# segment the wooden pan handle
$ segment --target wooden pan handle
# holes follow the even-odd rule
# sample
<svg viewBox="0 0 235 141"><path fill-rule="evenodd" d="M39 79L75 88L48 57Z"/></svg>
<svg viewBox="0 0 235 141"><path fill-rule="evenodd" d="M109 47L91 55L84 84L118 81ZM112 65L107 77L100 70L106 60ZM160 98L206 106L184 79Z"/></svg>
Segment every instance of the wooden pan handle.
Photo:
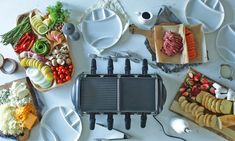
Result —
<svg viewBox="0 0 235 141"><path fill-rule="evenodd" d="M133 24L132 24L130 25L129 26L129 32L133 34L139 34L143 35L147 37L151 37L152 31L150 30L144 30L139 28Z"/></svg>

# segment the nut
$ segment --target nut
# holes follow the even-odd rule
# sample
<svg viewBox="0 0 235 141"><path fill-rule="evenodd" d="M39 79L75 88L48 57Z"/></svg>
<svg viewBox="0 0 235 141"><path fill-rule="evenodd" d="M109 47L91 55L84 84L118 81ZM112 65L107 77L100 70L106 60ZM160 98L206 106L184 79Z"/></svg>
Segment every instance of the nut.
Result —
<svg viewBox="0 0 235 141"><path fill-rule="evenodd" d="M69 65L72 63L72 62L70 58L67 58L66 60L66 64Z"/></svg>

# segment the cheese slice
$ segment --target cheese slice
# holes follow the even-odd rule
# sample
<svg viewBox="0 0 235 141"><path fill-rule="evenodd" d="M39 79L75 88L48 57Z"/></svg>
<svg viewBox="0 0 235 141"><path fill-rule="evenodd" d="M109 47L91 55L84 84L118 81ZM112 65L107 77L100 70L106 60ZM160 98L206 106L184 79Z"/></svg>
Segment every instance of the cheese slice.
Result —
<svg viewBox="0 0 235 141"><path fill-rule="evenodd" d="M27 116L26 120L24 121L23 122L23 126L28 129L32 129L33 126L37 120L37 116L33 115L35 114L29 113Z"/></svg>

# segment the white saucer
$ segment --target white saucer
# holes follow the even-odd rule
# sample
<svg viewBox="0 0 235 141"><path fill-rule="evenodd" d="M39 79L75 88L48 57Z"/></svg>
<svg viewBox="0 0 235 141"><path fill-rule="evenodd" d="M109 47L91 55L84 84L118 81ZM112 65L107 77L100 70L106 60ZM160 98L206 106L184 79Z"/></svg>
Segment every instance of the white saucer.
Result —
<svg viewBox="0 0 235 141"><path fill-rule="evenodd" d="M235 64L235 45L235 24L228 24L224 26L223 26L218 33L216 40L216 48L218 53L223 59L229 63L234 64Z"/></svg>
<svg viewBox="0 0 235 141"><path fill-rule="evenodd" d="M80 137L82 130L82 126L80 118L77 113L73 110L67 107L58 106L60 107L55 107L47 111L43 116L41 120L40 128L40 132L42 137L44 141L67 141L65 140L72 141L78 141Z"/></svg>
<svg viewBox="0 0 235 141"><path fill-rule="evenodd" d="M203 24L205 34L206 33L210 33L216 31L222 24L224 20L225 15L224 10L222 3L218 0L189 0L189 1L186 7L186 16L188 24Z"/></svg>
<svg viewBox="0 0 235 141"><path fill-rule="evenodd" d="M85 17L82 24L82 31L84 39L93 47L97 49L98 51L102 52L103 50L108 48L111 47L118 42L122 34L122 23L118 15L111 10L102 8L98 9L96 9L94 10Z"/></svg>

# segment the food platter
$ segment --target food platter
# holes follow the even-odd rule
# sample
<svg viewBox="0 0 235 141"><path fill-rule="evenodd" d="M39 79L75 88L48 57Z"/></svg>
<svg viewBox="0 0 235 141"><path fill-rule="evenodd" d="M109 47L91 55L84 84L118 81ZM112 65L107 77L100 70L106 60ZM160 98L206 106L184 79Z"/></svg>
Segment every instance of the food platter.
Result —
<svg viewBox="0 0 235 141"><path fill-rule="evenodd" d="M82 23L82 31L84 39L86 40L88 44L95 48L99 51L102 52L103 50L108 48L112 46L118 42L122 34L122 29L123 29L121 20L120 19L118 15L112 11L113 10L103 8L99 8L92 11L88 14L87 14Z"/></svg>
<svg viewBox="0 0 235 141"><path fill-rule="evenodd" d="M186 16L188 24L202 24L204 28L205 33L210 33L216 31L222 24L224 20L225 15L224 10L222 3L218 0L189 0L189 1L186 7Z"/></svg>
<svg viewBox="0 0 235 141"><path fill-rule="evenodd" d="M79 116L75 111L70 108L61 106L57 106L59 107L55 107L47 111L42 118L40 127L40 131L41 135L44 140L56 141L63 140L79 140L82 130L82 125L81 120ZM61 124L56 124L59 123Z"/></svg>
<svg viewBox="0 0 235 141"><path fill-rule="evenodd" d="M235 119L234 110L234 102L230 99L228 99L227 93L233 90L227 88L211 79L197 71L191 68L188 73L184 81L180 87L170 107L170 110L187 118L194 122L200 126L205 128L229 140L233 141L235 137L235 126L234 117Z"/></svg>
<svg viewBox="0 0 235 141"><path fill-rule="evenodd" d="M219 55L227 62L231 64L234 64L235 62L235 49L233 45L235 44L234 38L235 36L235 24L228 24L224 26L219 30L216 41L216 48Z"/></svg>
<svg viewBox="0 0 235 141"><path fill-rule="evenodd" d="M30 80L27 78L23 78L0 86L0 100L1 98L0 107L1 116L0 125L0 136L4 138L9 138L16 139L20 141L25 141L29 138L30 134L30 132L34 126L38 123L41 117L41 116L38 110L38 105L34 91L32 90L32 86ZM15 122L17 123L15 127L12 126L11 128L7 128L8 126L10 127L11 123L13 123ZM10 116L9 112L15 113L14 114L14 118ZM18 124L24 128L17 128ZM5 122L4 119L9 119ZM7 129L9 130L4 130Z"/></svg>
<svg viewBox="0 0 235 141"><path fill-rule="evenodd" d="M48 12L46 15L42 15L40 11L36 9L26 13L19 15L17 19L17 24L16 28L21 27L18 29L28 29L22 32L20 38L13 44L11 43L16 53L19 57L21 66L25 68L27 76L29 77L33 85L37 90L42 91L47 91L54 88L62 85L70 81L74 71L74 66L72 60L71 54L67 39L62 30L63 25L65 21L66 11L63 11L61 3L58 4L61 6L61 11L60 16L64 16L64 21L53 25L55 22L50 14L53 10L53 6L48 8Z"/></svg>

